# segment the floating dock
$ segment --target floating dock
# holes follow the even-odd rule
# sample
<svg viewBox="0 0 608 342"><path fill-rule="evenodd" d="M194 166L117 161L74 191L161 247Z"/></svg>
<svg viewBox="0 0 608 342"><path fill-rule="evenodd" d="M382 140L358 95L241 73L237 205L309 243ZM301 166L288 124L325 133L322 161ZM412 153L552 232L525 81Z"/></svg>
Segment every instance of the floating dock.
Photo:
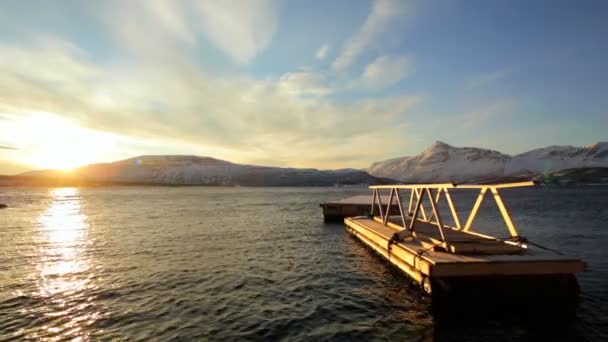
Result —
<svg viewBox="0 0 608 342"><path fill-rule="evenodd" d="M346 217L367 216L371 214L371 208L370 204L372 200L372 195L359 195L336 201L322 203L320 206L323 210L324 222L342 222ZM397 215L398 213L396 205L397 203L395 198L393 205L391 208L391 214ZM381 205L386 212L388 201L385 199L381 199Z"/></svg>
<svg viewBox="0 0 608 342"><path fill-rule="evenodd" d="M483 301L500 299L507 303L515 299L517 303L533 301L554 304L559 302L562 307L574 308L578 295L578 286L574 274L585 270L586 264L580 259L563 255L558 251L554 251L531 242L519 234L499 193L499 189L529 186L534 186L532 182L506 184L482 185L429 184L371 186L373 196L368 196L368 216L345 217L344 221L347 231L408 275L436 300L454 300L466 305L472 298ZM473 227L474 220L486 195L491 193L508 231L508 238L501 239L479 233ZM467 220L461 221L449 191L480 191ZM445 224L438 206L442 198L446 203L453 226ZM400 192L409 192L409 204L404 207Z"/></svg>

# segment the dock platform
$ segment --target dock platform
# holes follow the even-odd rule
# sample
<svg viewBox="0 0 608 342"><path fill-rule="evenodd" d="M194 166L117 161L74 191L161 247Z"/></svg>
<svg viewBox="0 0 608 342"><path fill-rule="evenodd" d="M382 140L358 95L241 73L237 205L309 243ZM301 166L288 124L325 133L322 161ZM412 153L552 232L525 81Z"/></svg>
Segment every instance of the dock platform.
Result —
<svg viewBox="0 0 608 342"><path fill-rule="evenodd" d="M342 222L346 217L363 216L368 216L371 212L372 195L358 195L355 196L336 201L322 203L320 206L323 210L324 222ZM387 206L387 200L382 198L382 205L385 210ZM391 214L398 214L396 207L392 207ZM392 205L396 205L396 199Z"/></svg>
<svg viewBox="0 0 608 342"><path fill-rule="evenodd" d="M364 216L346 217L344 221L348 232L408 275L436 300L456 299L464 304L475 298L483 300L490 298L508 301L512 299L543 302L571 307L575 305L578 295L578 286L574 274L585 270L586 266L582 260L531 243L519 235L498 190L509 187L532 186L532 182L496 185L467 185L443 184L372 186L370 213ZM501 239L475 232L472 225L486 193L491 193L500 211L510 237ZM479 195L466 221L462 225L449 192L457 189L479 190ZM438 206L443 194L455 226L444 225ZM410 191L410 200L407 209L402 203L400 191ZM384 201L380 193L385 189L390 190L388 200Z"/></svg>

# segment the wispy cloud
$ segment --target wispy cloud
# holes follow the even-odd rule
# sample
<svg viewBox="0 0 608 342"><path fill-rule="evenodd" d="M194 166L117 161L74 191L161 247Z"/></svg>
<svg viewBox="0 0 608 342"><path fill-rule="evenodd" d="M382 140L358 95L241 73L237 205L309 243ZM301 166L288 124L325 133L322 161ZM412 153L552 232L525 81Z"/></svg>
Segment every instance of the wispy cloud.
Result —
<svg viewBox="0 0 608 342"><path fill-rule="evenodd" d="M402 55L400 56L382 56L377 58L369 64L366 67L360 79L355 82L355 85L364 89L379 90L395 85L408 75L412 70L412 64L407 56Z"/></svg>
<svg viewBox="0 0 608 342"><path fill-rule="evenodd" d="M271 0L255 0L245 1L232 0L228 1L204 1L198 2L198 8L203 17L202 24L209 39L222 51L228 54L236 61L243 64L250 62L259 53L269 45L277 29L278 23L278 2Z"/></svg>
<svg viewBox="0 0 608 342"><path fill-rule="evenodd" d="M312 72L291 72L278 79L257 79L243 75L215 77L195 62L182 59L180 63L165 64L155 59L139 59L139 63L126 70L94 65L85 53L63 41L47 39L43 44L24 44L0 46L0 102L0 112L18 115L43 111L69 118L83 127L137 140L157 142L155 146L172 145L194 153L202 153L239 162L254 162L258 160L275 160L274 165L333 167L355 167L368 164L379 150L394 154L406 143L396 125L408 116L411 108L421 100L417 94L406 94L340 103L324 97L332 88L325 85L322 74ZM336 158L342 153L357 150L357 158L338 162Z"/></svg>
<svg viewBox="0 0 608 342"><path fill-rule="evenodd" d="M144 58L161 60L169 58L173 59L186 58L193 53L192 47L196 46L201 38L206 38L213 46L239 64L248 64L271 43L278 26L279 18L279 2L274 0L253 0L244 2L231 0L221 1L202 1L192 2L157 0L135 0L126 2L109 0L91 5L101 21L109 28L117 42L126 49Z"/></svg>
<svg viewBox="0 0 608 342"><path fill-rule="evenodd" d="M318 49L315 55L315 57L317 60L321 60L325 59L329 50L329 45L326 43L325 43Z"/></svg>
<svg viewBox="0 0 608 342"><path fill-rule="evenodd" d="M405 14L408 7L408 2L397 0L377 0L372 2L372 7L371 11L362 27L345 43L340 53L332 64L333 71L342 71L348 69L367 48L379 39L381 35L388 31L389 27L397 18L401 17Z"/></svg>
<svg viewBox="0 0 608 342"><path fill-rule="evenodd" d="M487 86L497 81L502 79L508 75L509 71L510 70L505 69L499 70L482 74L468 80L466 83L465 87L470 90Z"/></svg>
<svg viewBox="0 0 608 342"><path fill-rule="evenodd" d="M11 146L1 145L0 144L0 149L11 150L16 150L16 148Z"/></svg>
<svg viewBox="0 0 608 342"><path fill-rule="evenodd" d="M328 85L327 87L325 77L322 73L316 72L290 72L281 76L278 86L281 91L291 95L305 95L322 96L330 94L332 90Z"/></svg>

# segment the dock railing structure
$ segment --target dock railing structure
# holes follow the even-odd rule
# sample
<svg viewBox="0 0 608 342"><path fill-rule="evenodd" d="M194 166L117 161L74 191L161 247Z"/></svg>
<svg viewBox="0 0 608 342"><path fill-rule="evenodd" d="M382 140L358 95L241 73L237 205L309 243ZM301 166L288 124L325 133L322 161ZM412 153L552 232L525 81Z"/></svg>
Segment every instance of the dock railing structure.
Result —
<svg viewBox="0 0 608 342"><path fill-rule="evenodd" d="M388 185L369 186L373 193L371 207L371 217L382 222L385 226L396 224L390 221L390 212L394 197L398 206L402 232L416 236L416 223L424 222L436 225L439 232L442 247L446 250L450 251L450 242L446 233L446 229L451 229L492 239L494 238L470 231L472 224L488 191L491 192L510 235L510 243L516 243L521 245L522 241L500 194L498 189L535 186L534 182L520 182L516 183L494 184L467 184L459 185L452 183L430 184ZM449 191L458 189L480 190L477 198L463 226L451 195ZM454 226L445 225L437 205L443 197L446 201L454 222ZM401 190L410 190L409 201L406 214L401 197ZM383 210L381 195L383 189L390 190L387 207ZM427 215L423 203L427 197L432 211ZM379 217L375 216L377 211Z"/></svg>

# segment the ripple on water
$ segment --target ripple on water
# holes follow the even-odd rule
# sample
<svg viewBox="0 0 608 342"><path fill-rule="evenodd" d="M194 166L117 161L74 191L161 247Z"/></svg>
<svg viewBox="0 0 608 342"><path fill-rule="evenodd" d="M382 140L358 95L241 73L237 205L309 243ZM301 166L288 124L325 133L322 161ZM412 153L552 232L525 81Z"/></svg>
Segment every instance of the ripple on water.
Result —
<svg viewBox="0 0 608 342"><path fill-rule="evenodd" d="M505 192L505 197L525 235L583 256L591 264L591 271L580 277L583 291L579 317L570 330L540 329L515 321L477 320L468 324L457 319L451 324L440 323L431 315L429 299L404 276L348 235L341 224L322 224L318 203L365 192L361 189L307 188L284 188L278 189L117 187L93 189L7 189L2 201L15 204L1 216L0 245L0 339L86 339L167 340L171 339L260 340L359 340L382 339L420 340L503 340L537 338L553 340L608 339L604 322L608 316L608 268L602 248L608 238L603 225L608 219L608 189L577 189ZM573 216L585 219L586 224L573 231L569 225ZM589 202L578 206L570 200L582 191ZM492 218L480 216L480 223L493 224Z"/></svg>

